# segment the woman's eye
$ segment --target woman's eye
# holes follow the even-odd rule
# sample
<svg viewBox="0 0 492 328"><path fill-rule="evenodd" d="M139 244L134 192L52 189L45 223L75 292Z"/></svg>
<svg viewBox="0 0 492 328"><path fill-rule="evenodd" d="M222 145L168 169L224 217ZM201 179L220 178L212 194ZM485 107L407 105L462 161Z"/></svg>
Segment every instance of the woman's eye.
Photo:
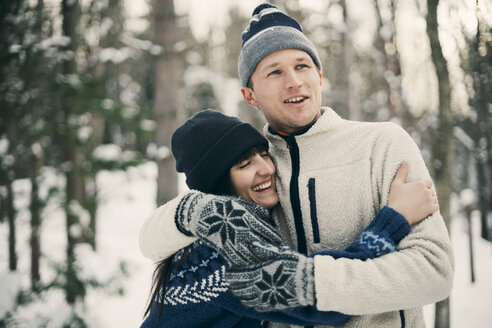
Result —
<svg viewBox="0 0 492 328"><path fill-rule="evenodd" d="M239 168L242 169L247 167L250 163L249 161L245 161L247 162L243 162L239 164Z"/></svg>
<svg viewBox="0 0 492 328"><path fill-rule="evenodd" d="M301 69L306 68L309 66L305 64L300 64L296 66L297 69Z"/></svg>
<svg viewBox="0 0 492 328"><path fill-rule="evenodd" d="M280 74L280 70L275 70L271 72L267 75L269 76L273 75L277 75Z"/></svg>

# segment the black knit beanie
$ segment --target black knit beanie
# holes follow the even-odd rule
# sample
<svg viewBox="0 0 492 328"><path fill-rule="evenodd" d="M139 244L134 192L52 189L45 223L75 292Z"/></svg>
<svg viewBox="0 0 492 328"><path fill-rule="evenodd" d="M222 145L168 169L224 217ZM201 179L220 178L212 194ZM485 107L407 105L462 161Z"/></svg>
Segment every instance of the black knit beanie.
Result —
<svg viewBox="0 0 492 328"><path fill-rule="evenodd" d="M203 110L193 116L176 129L171 138L171 149L176 161L176 171L185 173L188 188L210 193L221 179L244 152L257 145L265 145L268 149L268 143L265 137L252 126L234 117L227 116L217 110Z"/></svg>
<svg viewBox="0 0 492 328"><path fill-rule="evenodd" d="M238 61L238 73L242 86L247 86L251 76L260 62L269 55L275 52L286 49L297 49L302 50L308 53L319 70L322 71L322 66L316 48L304 34L300 24L296 20L282 12L274 5L267 3L263 3L254 9L251 20L242 34L242 47Z"/></svg>

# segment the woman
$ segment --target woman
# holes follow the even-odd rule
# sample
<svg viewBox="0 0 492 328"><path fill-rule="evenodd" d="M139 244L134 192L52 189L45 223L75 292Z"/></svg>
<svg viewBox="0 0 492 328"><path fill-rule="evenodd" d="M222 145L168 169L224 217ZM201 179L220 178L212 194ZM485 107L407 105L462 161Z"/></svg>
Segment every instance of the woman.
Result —
<svg viewBox="0 0 492 328"><path fill-rule="evenodd" d="M154 277L154 291L146 313L150 313L141 327L262 327L262 321L274 321L300 325L328 324L333 325L343 324L350 317L340 313L316 311L314 297L313 256L306 257L285 246L273 225L271 213L278 201L275 189L275 167L267 152L268 144L265 138L250 125L216 111L208 110L197 113L174 132L172 139L172 150L175 157L177 170L185 173L187 184L192 190L159 208L141 230L155 229L158 234L164 230L156 228L156 224L163 224L172 231L166 235L171 236L175 227L182 233L191 237L183 243L194 241L193 234L201 239L182 249L173 256L171 263L167 263L161 249L153 254L152 243L140 240L142 250L147 256L161 259ZM343 251L322 251L331 256L362 259L373 258L395 250L398 243L410 230L410 225L438 210L430 189L431 182L402 184L400 176L392 185L388 207L382 208L358 239ZM237 297L247 306L254 306L258 290L271 301L285 305L286 310L274 312L258 312L241 304ZM404 176L408 167L404 165L398 174Z"/></svg>

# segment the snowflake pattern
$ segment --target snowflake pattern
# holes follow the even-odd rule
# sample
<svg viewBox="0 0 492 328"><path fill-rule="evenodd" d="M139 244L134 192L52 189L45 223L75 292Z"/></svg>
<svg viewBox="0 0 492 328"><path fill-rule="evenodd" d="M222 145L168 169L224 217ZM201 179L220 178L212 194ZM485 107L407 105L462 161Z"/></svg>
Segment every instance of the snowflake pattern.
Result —
<svg viewBox="0 0 492 328"><path fill-rule="evenodd" d="M218 200L211 203L212 208L211 209L204 211L204 215L200 220L201 227L207 230L207 235L212 239L219 241L221 242L215 246L221 246L225 244L228 239L234 244L238 243L236 236L236 231L249 228L244 219L245 210L234 208L234 203L230 200L224 201Z"/></svg>
<svg viewBox="0 0 492 328"><path fill-rule="evenodd" d="M268 303L273 306L277 304L289 305L288 300L296 297L289 290L288 286L292 277L291 270L282 263L277 268L273 274L272 274L265 270L262 270L262 279L254 284L261 292L261 297L262 303Z"/></svg>

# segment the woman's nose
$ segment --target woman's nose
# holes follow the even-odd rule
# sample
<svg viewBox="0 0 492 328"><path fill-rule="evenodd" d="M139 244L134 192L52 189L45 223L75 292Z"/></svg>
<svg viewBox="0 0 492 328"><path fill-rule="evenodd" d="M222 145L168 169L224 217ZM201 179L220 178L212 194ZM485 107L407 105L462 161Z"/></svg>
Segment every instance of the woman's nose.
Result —
<svg viewBox="0 0 492 328"><path fill-rule="evenodd" d="M271 175L274 173L274 169L273 164L269 161L270 160L260 156L259 158L258 165L258 169L257 171L259 175L264 176Z"/></svg>

